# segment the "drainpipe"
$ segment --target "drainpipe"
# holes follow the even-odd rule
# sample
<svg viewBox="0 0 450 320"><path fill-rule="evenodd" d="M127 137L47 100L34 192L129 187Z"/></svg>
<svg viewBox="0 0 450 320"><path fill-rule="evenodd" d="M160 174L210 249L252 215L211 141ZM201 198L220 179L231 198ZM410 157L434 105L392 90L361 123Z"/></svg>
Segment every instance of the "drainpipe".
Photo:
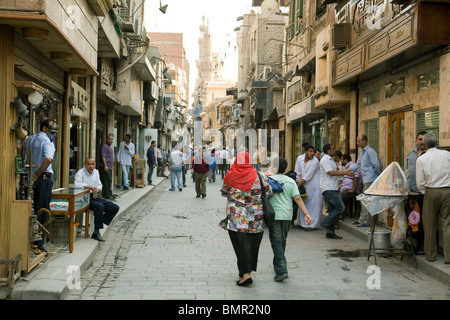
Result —
<svg viewBox="0 0 450 320"><path fill-rule="evenodd" d="M117 75L119 75L124 72L131 68L135 64L145 55L145 52L143 52L138 58L129 65L117 73Z"/></svg>

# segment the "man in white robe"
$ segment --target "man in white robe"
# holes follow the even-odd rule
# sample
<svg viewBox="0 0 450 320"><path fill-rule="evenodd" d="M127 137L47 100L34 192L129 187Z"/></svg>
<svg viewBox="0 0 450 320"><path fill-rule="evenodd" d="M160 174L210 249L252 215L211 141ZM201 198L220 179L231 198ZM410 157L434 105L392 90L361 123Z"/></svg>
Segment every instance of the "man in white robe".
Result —
<svg viewBox="0 0 450 320"><path fill-rule="evenodd" d="M301 164L303 163L305 156L305 147L309 145L309 143L307 142L303 142L302 145L302 154L298 156L296 160L295 168L294 170L297 176L297 183L301 175Z"/></svg>
<svg viewBox="0 0 450 320"><path fill-rule="evenodd" d="M322 214L323 197L320 188L320 164L314 153L314 147L308 144L305 148L304 160L300 162L301 170L301 175L298 181L298 186L303 185L308 195L303 200L312 220L309 226L304 223L304 218L303 213L299 209L297 221L300 227L307 229L316 229L320 226L320 222Z"/></svg>

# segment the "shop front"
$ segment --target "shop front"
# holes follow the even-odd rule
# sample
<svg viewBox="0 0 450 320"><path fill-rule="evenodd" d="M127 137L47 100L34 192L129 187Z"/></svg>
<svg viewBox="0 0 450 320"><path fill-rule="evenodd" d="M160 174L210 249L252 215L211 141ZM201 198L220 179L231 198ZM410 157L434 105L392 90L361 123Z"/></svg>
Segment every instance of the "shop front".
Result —
<svg viewBox="0 0 450 320"><path fill-rule="evenodd" d="M72 79L79 76L83 78L96 74L96 54L90 45L96 41L97 32L89 32L97 28L96 20L89 24L82 23L82 28L63 28L58 21L63 21L67 10L59 2L49 10L48 1L31 2L25 1L17 1L13 3L5 3L0 12L0 72L1 110L0 123L3 131L4 143L2 148L3 156L0 162L2 192L0 196L0 259L6 260L21 256L21 271L28 272L39 264L45 255L33 252L32 244L36 237L36 225L33 221L32 189L28 182L28 172L30 168L24 164L29 160L24 144L28 137L39 132L41 122L46 119L51 119L57 122L59 129L53 141L56 150L52 161L53 173L52 177L53 188L66 188L69 182L70 154L69 144L71 115L69 99ZM94 13L88 10L79 18L81 22L94 18ZM6 266L0 264L0 278L5 279L4 275L7 271ZM21 6L26 6L28 10L19 10Z"/></svg>
<svg viewBox="0 0 450 320"><path fill-rule="evenodd" d="M292 170L294 168L298 156L302 154L302 142L308 142L316 148L322 150L323 145L326 141L325 137L327 132L325 125L326 113L321 110L316 110L314 107L315 100L313 96L310 96L302 101L293 105L288 108L288 113L286 119L287 123L286 130L286 158L291 165ZM288 143L291 138L292 144ZM289 146L293 146L290 149Z"/></svg>
<svg viewBox="0 0 450 320"><path fill-rule="evenodd" d="M438 139L438 148L449 148L450 144L448 129L448 104L449 77L446 71L450 64L450 55L447 47L450 42L449 33L438 27L444 25L450 13L450 5L445 3L417 2L403 5L395 4L385 8L382 2L372 5L362 6L370 1L349 1L336 12L338 16L347 11L358 13L344 21L340 27L347 31L350 37L347 45L336 51L333 67L333 86L347 88L351 90L351 99L350 108L356 113L357 121L351 122L350 133L365 134L368 138L369 145L377 152L382 168L387 168L393 161L398 162L402 169L406 171L406 160L408 153L416 147L416 134L422 131L433 132ZM380 222L391 225L388 212L380 214ZM372 15L371 19L363 19L366 14ZM340 31L335 27L336 37ZM373 23L378 27L373 29Z"/></svg>

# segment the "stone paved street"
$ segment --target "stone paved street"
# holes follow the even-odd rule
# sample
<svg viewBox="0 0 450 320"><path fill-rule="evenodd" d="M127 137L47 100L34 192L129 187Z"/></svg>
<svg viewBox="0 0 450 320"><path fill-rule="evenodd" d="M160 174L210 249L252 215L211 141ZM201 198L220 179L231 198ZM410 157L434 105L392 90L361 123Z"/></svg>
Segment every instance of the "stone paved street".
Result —
<svg viewBox="0 0 450 320"><path fill-rule="evenodd" d="M369 270L374 263L373 257L367 262L367 243L342 230L336 232L344 237L341 241L326 239L324 230L310 231L291 229L288 237L287 254L289 278L281 283L273 282L272 252L267 231L261 245L257 272L252 273L253 286L243 288L235 285L238 275L235 255L226 231L217 226L223 217L226 200L218 194L222 181L219 176L216 183L207 183L208 194L205 199L196 199L193 181L188 178L188 187L182 191L168 192L169 182L164 181L110 227L105 243L101 243L92 266L82 274L81 289L72 289L65 298L69 300L140 299L232 300L249 299L285 300L294 299L362 299L366 300L379 299L385 300L408 299L450 299L450 288L425 273L394 257L378 257L379 274Z"/></svg>

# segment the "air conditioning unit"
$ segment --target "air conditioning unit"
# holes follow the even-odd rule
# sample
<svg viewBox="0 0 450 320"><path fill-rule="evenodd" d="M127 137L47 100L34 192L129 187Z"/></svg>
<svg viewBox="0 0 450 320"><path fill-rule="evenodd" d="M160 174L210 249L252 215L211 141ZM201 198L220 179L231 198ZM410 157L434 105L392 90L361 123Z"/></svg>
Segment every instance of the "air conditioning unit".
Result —
<svg viewBox="0 0 450 320"><path fill-rule="evenodd" d="M136 35L137 35L141 36L143 31L143 28L142 17L140 17L135 19L135 31Z"/></svg>
<svg viewBox="0 0 450 320"><path fill-rule="evenodd" d="M348 23L341 23L339 24L334 24L331 28L331 46L333 50L340 50L345 49L348 43L349 38L350 24Z"/></svg>
<svg viewBox="0 0 450 320"><path fill-rule="evenodd" d="M134 33L135 31L135 22L132 15L133 14L131 0L126 0L126 7L124 6L119 8L118 15L119 20L118 18L119 25L122 31L125 32L130 32Z"/></svg>

